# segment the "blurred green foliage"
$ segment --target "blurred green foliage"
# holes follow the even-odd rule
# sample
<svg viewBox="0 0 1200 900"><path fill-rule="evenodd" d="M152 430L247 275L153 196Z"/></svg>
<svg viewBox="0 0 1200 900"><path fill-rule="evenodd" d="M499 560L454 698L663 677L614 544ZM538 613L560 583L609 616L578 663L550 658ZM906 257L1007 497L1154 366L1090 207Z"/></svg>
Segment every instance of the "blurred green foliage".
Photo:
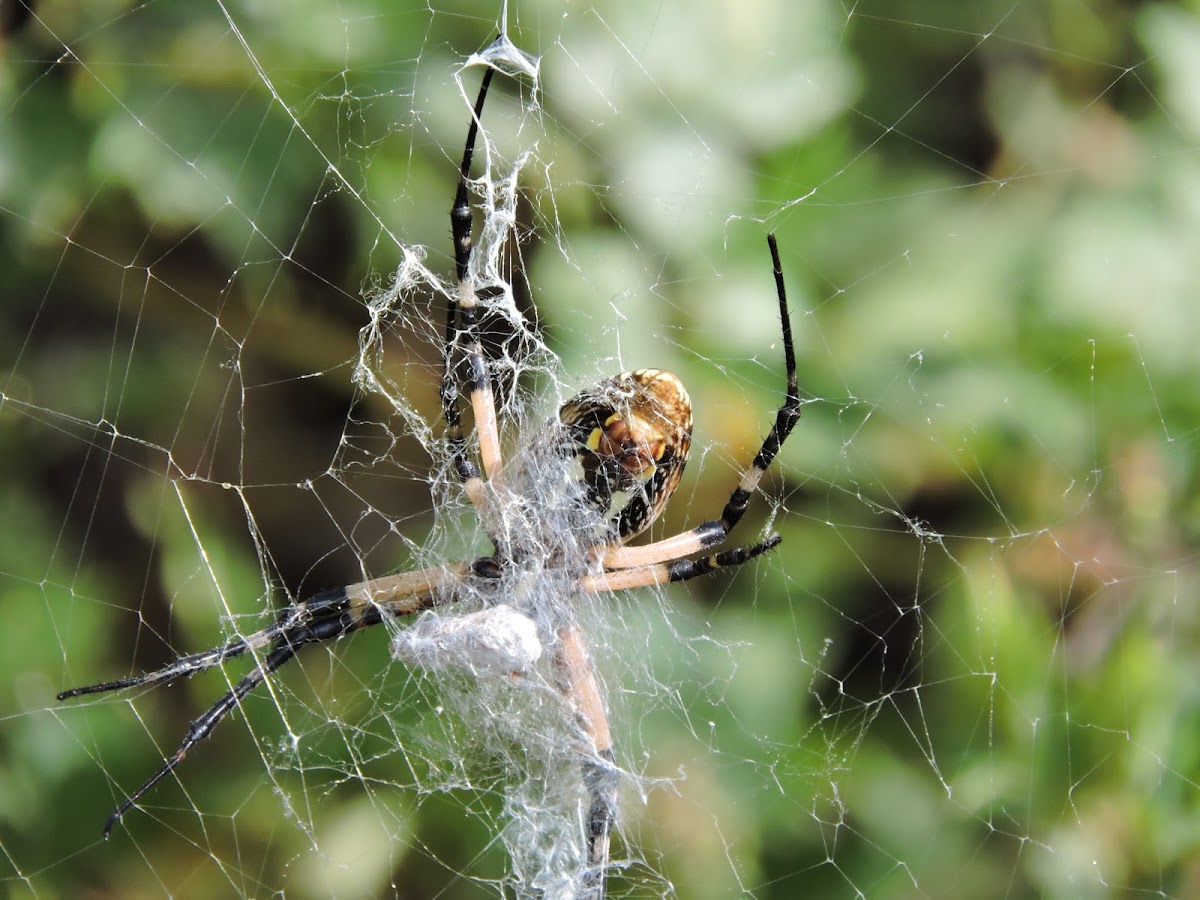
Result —
<svg viewBox="0 0 1200 900"><path fill-rule="evenodd" d="M484 126L502 152L537 145L524 174L514 278L572 389L616 368L659 364L685 375L697 407L697 450L663 533L714 515L766 428L781 382L765 231L777 230L800 341L805 414L750 525L781 532L785 545L761 564L665 595L614 598L606 673L625 766L673 782L627 793L622 832L639 864L614 878L613 895L687 897L1200 897L1200 817L1196 583L1200 303L1200 13L1194 3L1047 2L580 5L515 1L506 21L515 44L543 58L539 86L501 78ZM10 897L497 897L503 800L494 791L414 792L437 765L437 690L388 660L385 633L313 651L196 752L102 843L102 818L152 770L226 683L219 673L141 695L57 705L58 689L152 667L222 640L230 619L303 594L414 564L435 525L425 449L381 396L354 392L353 375L370 289L388 282L406 246L427 245L434 270L450 273L447 213L466 119L453 74L496 34L501 10L469 2L143 4L44 0L8 22L0 59L0 604L0 891ZM424 421L437 421L437 298L418 292L386 350L385 368Z"/></svg>

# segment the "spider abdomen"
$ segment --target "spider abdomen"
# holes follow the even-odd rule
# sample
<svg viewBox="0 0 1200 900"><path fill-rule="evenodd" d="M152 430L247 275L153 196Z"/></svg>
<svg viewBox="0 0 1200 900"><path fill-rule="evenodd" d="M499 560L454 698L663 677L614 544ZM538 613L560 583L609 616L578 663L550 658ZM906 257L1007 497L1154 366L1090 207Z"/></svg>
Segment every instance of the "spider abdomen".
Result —
<svg viewBox="0 0 1200 900"><path fill-rule="evenodd" d="M682 382L674 374L658 369L643 369L619 374L577 394L560 407L558 447L576 466L576 476L582 481L588 505L599 513L607 527L623 541L643 532L661 513L678 485L690 448L692 428L692 405Z"/></svg>

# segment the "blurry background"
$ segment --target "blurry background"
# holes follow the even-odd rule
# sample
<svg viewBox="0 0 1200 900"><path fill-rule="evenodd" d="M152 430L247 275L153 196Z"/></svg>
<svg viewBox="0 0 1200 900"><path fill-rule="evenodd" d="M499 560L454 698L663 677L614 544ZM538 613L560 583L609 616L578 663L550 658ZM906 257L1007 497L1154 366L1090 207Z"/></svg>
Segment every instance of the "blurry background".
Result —
<svg viewBox="0 0 1200 900"><path fill-rule="evenodd" d="M383 632L312 650L229 720L103 842L103 818L152 771L243 665L159 690L56 704L58 690L151 668L242 630L259 628L288 597L469 552L469 517L433 515L440 296L416 287L397 300L382 339L360 356L359 335L408 246L425 245L433 272L451 274L448 212L468 114L454 75L501 30L541 61L540 80L497 78L484 123L501 167L528 150L510 260L517 301L560 361L516 387L549 399L517 423L526 434L560 398L610 372L653 364L682 374L696 403L696 448L661 535L715 515L774 414L783 376L765 232L778 232L799 344L804 415L741 538L775 529L786 542L760 563L674 590L608 598L594 652L609 688L626 783L619 855L635 859L612 895L704 898L1200 896L1200 679L1197 670L1197 463L1200 216L1200 11L1194 3L1080 2L548 2L321 2L149 4L47 0L4 4L0 88L0 889L6 897L497 897L505 795L470 756L444 761L438 686L390 661ZM405 406L354 386L360 357L377 365ZM498 326L488 342L498 357L515 346ZM461 74L472 97L480 69Z"/></svg>

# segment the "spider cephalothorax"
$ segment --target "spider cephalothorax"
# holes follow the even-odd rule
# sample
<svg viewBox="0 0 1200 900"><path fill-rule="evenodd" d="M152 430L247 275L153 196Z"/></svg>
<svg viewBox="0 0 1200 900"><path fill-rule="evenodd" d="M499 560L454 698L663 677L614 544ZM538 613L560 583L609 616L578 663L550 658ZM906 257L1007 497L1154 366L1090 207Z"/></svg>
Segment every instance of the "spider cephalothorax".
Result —
<svg viewBox="0 0 1200 900"><path fill-rule="evenodd" d="M485 598L482 622L508 628L493 612L503 604L520 608L520 598L504 593L527 584L530 571L554 585L555 614L542 618L547 635L523 634L517 649L491 647L492 661L500 670L542 667L526 676L542 678L559 692L576 730L575 749L590 802L577 823L582 862L574 895L581 900L598 900L604 896L610 836L617 810L617 772L605 705L572 604L576 597L687 580L727 566L737 566L777 546L779 536L703 556L724 541L742 517L765 472L798 419L800 407L792 336L777 245L769 234L786 369L785 398L754 460L746 467L720 515L689 530L639 546L629 545L662 511L679 484L692 438L691 403L678 377L654 368L621 373L573 396L507 469L503 462L493 391L479 337L480 305L470 273L472 253L469 176L479 121L494 69L487 65L469 129L451 214L457 281L449 290L441 397L450 458L495 550L480 557L372 579L327 590L286 606L269 626L248 635L236 635L220 647L179 658L156 671L61 692L59 699L174 681L250 653L255 664L225 695L194 721L174 754L107 819L105 836L153 785L174 772L189 752L252 691L307 644L330 641L360 629L468 599ZM428 628L434 643L408 646L395 654L412 664L432 666L455 630L435 623ZM469 445L461 423L460 397L465 393L474 413L475 445ZM541 644L548 646L549 664L539 663ZM519 53L501 38L500 51ZM472 654L470 640L458 644Z"/></svg>

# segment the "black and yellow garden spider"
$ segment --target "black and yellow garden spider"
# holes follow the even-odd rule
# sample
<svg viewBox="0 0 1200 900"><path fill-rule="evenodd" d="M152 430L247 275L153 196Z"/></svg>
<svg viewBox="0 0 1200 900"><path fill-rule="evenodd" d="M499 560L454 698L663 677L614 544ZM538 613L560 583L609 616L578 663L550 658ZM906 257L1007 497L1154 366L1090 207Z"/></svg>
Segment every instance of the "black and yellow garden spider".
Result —
<svg viewBox="0 0 1200 900"><path fill-rule="evenodd" d="M192 724L175 753L110 815L103 829L106 838L126 812L163 779L252 691L307 644L329 641L363 628L455 602L481 610L511 606L534 621L547 657L546 678L561 693L575 728L575 743L590 804L579 823L587 861L576 896L604 897L610 838L616 815L618 778L606 708L570 598L687 580L727 566L737 566L779 545L780 537L703 556L697 555L722 543L740 521L765 472L800 416L795 357L780 260L774 235L768 235L781 322L787 393L770 431L718 517L677 535L640 546L629 545L663 510L680 481L691 442L692 406L680 379L665 371L649 368L621 373L586 389L563 404L557 416L523 450L507 460L503 457L491 378L479 338L479 301L473 269L470 170L484 103L495 69L487 64L467 134L451 217L457 285L449 297L440 395L451 462L493 545L491 555L356 583L318 593L281 611L273 625L210 650L180 658L156 671L61 692L58 700L176 680L250 653L254 668ZM460 392L464 387L473 413L478 465L469 450L462 423ZM526 590L535 581L550 590Z"/></svg>

